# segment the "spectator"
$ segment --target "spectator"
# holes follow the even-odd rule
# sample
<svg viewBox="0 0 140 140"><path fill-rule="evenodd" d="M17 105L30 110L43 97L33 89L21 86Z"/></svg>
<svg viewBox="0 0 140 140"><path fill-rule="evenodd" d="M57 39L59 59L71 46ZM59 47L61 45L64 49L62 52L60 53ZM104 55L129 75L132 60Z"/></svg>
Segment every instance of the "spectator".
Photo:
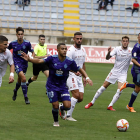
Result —
<svg viewBox="0 0 140 140"><path fill-rule="evenodd" d="M102 9L106 10L107 11L108 11L106 7L106 4L105 0L102 0L99 4L97 11L98 9L98 11Z"/></svg>
<svg viewBox="0 0 140 140"><path fill-rule="evenodd" d="M106 0L106 6L107 6L109 2L113 8L113 4L114 0Z"/></svg>
<svg viewBox="0 0 140 140"><path fill-rule="evenodd" d="M22 5L23 4L23 0L16 0L15 4ZM24 0L25 7L26 5L27 7L30 3L30 0Z"/></svg>
<svg viewBox="0 0 140 140"><path fill-rule="evenodd" d="M132 10L132 17L133 15L133 14L136 10L138 13L139 9L139 2L138 4L137 0L135 0L135 2L133 4L133 9L130 7L126 8L126 10Z"/></svg>

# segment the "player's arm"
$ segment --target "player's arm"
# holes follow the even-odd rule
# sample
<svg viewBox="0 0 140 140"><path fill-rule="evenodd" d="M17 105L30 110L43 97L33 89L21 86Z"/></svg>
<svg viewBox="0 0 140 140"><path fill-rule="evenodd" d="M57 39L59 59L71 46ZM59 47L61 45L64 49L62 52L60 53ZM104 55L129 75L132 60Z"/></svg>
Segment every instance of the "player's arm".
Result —
<svg viewBox="0 0 140 140"><path fill-rule="evenodd" d="M79 71L82 75L82 76L86 78L86 82L90 85L92 86L93 84L92 80L90 80L90 79L85 71L81 68L80 67Z"/></svg>
<svg viewBox="0 0 140 140"><path fill-rule="evenodd" d="M27 55L27 54L23 52L21 56L22 58L29 62L36 63L36 64L43 63L44 63L44 60L42 59L35 58L33 59L28 56L30 55Z"/></svg>
<svg viewBox="0 0 140 140"><path fill-rule="evenodd" d="M10 73L9 80L9 84L14 82L14 75L15 67L13 63L11 66L10 64Z"/></svg>
<svg viewBox="0 0 140 140"><path fill-rule="evenodd" d="M39 59L48 57L49 55L46 54L45 56L36 56L35 54L34 58L38 58Z"/></svg>
<svg viewBox="0 0 140 140"><path fill-rule="evenodd" d="M108 52L106 56L106 60L108 60L113 56L110 55L111 51L111 47L112 46L108 47Z"/></svg>
<svg viewBox="0 0 140 140"><path fill-rule="evenodd" d="M83 85L86 86L86 77L83 77ZM86 71L85 63L83 63L83 70Z"/></svg>
<svg viewBox="0 0 140 140"><path fill-rule="evenodd" d="M136 65L140 67L140 65L136 59L132 58L132 62Z"/></svg>

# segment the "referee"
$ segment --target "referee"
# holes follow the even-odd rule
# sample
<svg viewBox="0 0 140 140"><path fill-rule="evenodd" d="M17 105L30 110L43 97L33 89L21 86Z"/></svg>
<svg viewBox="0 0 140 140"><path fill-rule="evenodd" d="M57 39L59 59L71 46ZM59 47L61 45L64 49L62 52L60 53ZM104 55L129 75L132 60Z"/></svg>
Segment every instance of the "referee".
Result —
<svg viewBox="0 0 140 140"><path fill-rule="evenodd" d="M46 57L50 55L47 55L47 44L45 44L45 35L39 35L39 44L38 44L34 47L34 51L35 55L34 58L36 58L41 59ZM33 77L29 78L28 82L26 83L28 87L30 83L37 80L40 70L41 71L44 73L47 78L48 78L49 74L49 70L48 66L44 63L40 64L33 64Z"/></svg>

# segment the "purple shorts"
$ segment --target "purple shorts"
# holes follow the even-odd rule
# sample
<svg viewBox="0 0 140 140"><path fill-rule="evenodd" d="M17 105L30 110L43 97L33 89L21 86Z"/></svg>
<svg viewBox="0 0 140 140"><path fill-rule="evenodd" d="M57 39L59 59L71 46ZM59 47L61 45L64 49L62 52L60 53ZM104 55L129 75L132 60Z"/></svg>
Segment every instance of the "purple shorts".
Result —
<svg viewBox="0 0 140 140"><path fill-rule="evenodd" d="M60 102L65 101L71 101L70 93L69 93L67 89L59 90L61 91L56 91L53 89L47 88L47 95L49 99L49 102L52 103L58 101Z"/></svg>
<svg viewBox="0 0 140 140"><path fill-rule="evenodd" d="M28 67L23 67L19 65L15 65L15 70L18 75L19 73L19 72L23 71L24 75L26 74L27 68Z"/></svg>

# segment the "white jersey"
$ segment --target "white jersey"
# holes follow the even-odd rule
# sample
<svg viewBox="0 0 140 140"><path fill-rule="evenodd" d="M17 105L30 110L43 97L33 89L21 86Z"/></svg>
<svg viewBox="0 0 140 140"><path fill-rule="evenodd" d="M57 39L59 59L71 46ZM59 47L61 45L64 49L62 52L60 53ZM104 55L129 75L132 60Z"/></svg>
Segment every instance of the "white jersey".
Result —
<svg viewBox="0 0 140 140"><path fill-rule="evenodd" d="M115 61L115 63L113 69L111 71L112 73L127 74L127 73L130 63L132 57L131 54L131 50L132 50L129 46L126 50L121 47L117 47L115 48L111 51L110 56L114 56L114 55L116 56Z"/></svg>
<svg viewBox="0 0 140 140"><path fill-rule="evenodd" d="M2 53L0 53L0 77L3 77L5 74L7 68L7 64L8 62L10 66L11 65L13 64L13 58L11 53L7 48L6 51Z"/></svg>
<svg viewBox="0 0 140 140"><path fill-rule="evenodd" d="M68 50L67 52L67 56L74 60L76 62L77 66L80 66L80 68L83 68L83 65L85 61L86 53L85 49L81 46L81 48L76 48L72 45ZM70 72L70 74L74 74L75 75L74 73Z"/></svg>

